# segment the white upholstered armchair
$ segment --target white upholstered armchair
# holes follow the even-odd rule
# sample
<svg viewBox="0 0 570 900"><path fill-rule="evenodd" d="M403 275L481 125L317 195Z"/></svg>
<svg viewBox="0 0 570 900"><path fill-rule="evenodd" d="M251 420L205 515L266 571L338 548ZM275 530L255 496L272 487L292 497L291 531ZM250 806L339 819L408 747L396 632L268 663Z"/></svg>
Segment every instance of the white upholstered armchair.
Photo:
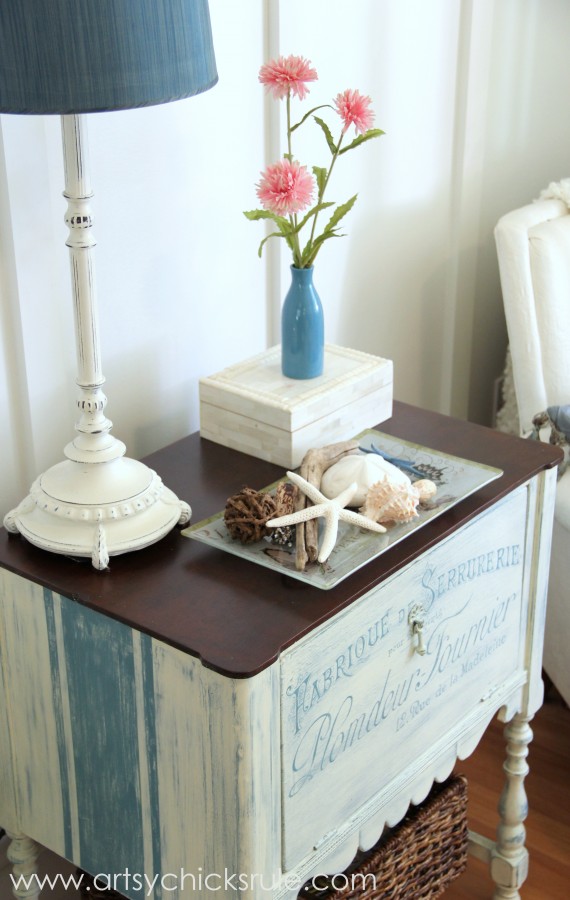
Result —
<svg viewBox="0 0 570 900"><path fill-rule="evenodd" d="M567 406L570 401L570 178L557 185L551 185L540 200L503 216L496 226L495 233L503 297L512 361L513 377L521 431L523 435L530 433L534 416L552 406ZM570 466L558 481L553 539L544 658L544 669L566 701L570 705Z"/></svg>

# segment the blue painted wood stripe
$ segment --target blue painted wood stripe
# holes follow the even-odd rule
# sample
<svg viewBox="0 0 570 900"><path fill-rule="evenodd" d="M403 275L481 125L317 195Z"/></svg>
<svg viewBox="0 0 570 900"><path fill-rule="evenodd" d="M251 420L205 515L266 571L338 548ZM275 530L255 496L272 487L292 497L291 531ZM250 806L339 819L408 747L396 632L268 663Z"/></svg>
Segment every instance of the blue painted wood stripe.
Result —
<svg viewBox="0 0 570 900"><path fill-rule="evenodd" d="M66 859L71 859L73 854L70 799L68 747L66 746L60 676L60 663L57 645L54 609L55 598L52 592L44 587L43 595L50 661L51 681L56 727L56 732L62 794L63 828L65 852Z"/></svg>
<svg viewBox="0 0 570 900"><path fill-rule="evenodd" d="M132 873L144 873L144 850L142 833L133 649L130 629L75 603L65 603L62 607L62 622L66 657L79 817L80 865L94 875L101 873L117 876L116 889L136 900L142 900L145 890L135 891L131 882L128 891L120 876L128 870Z"/></svg>
<svg viewBox="0 0 570 900"><path fill-rule="evenodd" d="M153 868L152 877L162 872L162 862L158 775L156 720L155 691L154 680L153 640L147 634L141 634L141 648L143 679L143 690L145 713L145 728L150 807L151 811L151 823ZM162 888L157 881L153 900L162 900Z"/></svg>

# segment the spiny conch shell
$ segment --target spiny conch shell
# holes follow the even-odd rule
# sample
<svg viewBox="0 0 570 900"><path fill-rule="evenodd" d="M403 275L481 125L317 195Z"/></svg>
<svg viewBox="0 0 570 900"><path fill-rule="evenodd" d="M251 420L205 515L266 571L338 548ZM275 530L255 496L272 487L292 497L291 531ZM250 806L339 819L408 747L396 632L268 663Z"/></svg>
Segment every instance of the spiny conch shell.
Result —
<svg viewBox="0 0 570 900"><path fill-rule="evenodd" d="M350 503L351 506L356 507L364 503L368 492L371 486L380 480L387 480L391 483L410 486L412 481L401 470L378 455L369 454L351 455L342 458L327 470L322 477L320 490L329 499L335 498L353 482L357 483L357 489Z"/></svg>
<svg viewBox="0 0 570 900"><path fill-rule="evenodd" d="M418 516L416 508L420 501L420 494L414 485L394 484L385 480L375 483L368 491L364 504L358 511L363 515L379 523L396 522L407 522Z"/></svg>

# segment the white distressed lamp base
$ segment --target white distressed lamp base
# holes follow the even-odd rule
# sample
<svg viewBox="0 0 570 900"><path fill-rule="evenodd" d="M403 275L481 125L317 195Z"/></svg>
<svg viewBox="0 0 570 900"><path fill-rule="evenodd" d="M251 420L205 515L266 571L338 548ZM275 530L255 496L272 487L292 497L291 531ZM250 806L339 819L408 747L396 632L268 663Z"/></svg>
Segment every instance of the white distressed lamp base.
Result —
<svg viewBox="0 0 570 900"><path fill-rule="evenodd" d="M21 534L34 545L52 552L73 556L90 557L95 569L105 569L111 556L146 547L164 537L175 525L189 523L191 516L190 506L165 487L158 475L142 463L125 457L95 464L65 460L50 468L34 482L27 497L3 519L7 531Z"/></svg>

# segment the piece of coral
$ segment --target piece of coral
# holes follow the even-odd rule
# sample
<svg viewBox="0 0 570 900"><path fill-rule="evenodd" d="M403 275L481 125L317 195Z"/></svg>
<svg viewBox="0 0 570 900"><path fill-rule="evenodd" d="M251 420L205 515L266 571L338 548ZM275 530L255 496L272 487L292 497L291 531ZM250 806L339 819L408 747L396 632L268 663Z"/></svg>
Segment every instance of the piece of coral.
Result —
<svg viewBox="0 0 570 900"><path fill-rule="evenodd" d="M240 492L227 499L224 514L224 521L229 533L234 540L239 540L242 544L252 543L260 540L268 534L269 530L266 526L267 521L275 516L276 506L274 499L270 494L258 491L246 486Z"/></svg>

